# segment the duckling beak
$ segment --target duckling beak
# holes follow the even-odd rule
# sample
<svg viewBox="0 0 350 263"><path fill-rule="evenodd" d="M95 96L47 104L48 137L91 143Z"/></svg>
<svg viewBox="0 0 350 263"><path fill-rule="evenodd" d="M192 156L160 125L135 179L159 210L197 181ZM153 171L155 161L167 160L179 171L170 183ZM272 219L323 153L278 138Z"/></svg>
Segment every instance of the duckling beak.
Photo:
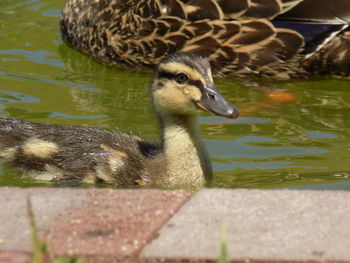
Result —
<svg viewBox="0 0 350 263"><path fill-rule="evenodd" d="M205 111L207 111L219 116L227 117L232 118L236 118L239 116L239 112L237 108L228 102L219 92L214 86L209 88L205 86L202 92L202 95L201 100L196 102L197 107Z"/></svg>

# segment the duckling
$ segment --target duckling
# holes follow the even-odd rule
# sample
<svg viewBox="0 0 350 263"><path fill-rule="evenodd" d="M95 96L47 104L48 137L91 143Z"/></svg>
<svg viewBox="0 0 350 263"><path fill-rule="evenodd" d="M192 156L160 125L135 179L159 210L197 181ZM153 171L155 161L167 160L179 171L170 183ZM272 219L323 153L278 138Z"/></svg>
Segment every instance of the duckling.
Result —
<svg viewBox="0 0 350 263"><path fill-rule="evenodd" d="M281 79L309 77L312 73L350 76L350 7L349 0L201 0L68 0L63 8L60 25L64 42L76 49L104 63L111 65L122 65L134 67L150 68L159 63L160 59L168 54L176 52L194 52L208 57L214 74L222 76L230 75L239 76L250 74Z"/></svg>
<svg viewBox="0 0 350 263"><path fill-rule="evenodd" d="M127 185L162 185L169 186L182 185L201 186L212 178L212 171L210 158L201 139L196 122L197 110L203 110L222 117L237 118L239 114L238 110L228 102L224 98L214 86L210 65L206 58L190 53L176 53L162 59L157 69L150 89L153 107L159 118L161 130L161 138L159 143L151 143L135 135L119 132L112 132L96 128L73 126L47 125L9 118L0 118L0 156L6 160L15 167L20 169L27 175L42 180L48 180L53 182L86 183L106 183L118 186Z"/></svg>

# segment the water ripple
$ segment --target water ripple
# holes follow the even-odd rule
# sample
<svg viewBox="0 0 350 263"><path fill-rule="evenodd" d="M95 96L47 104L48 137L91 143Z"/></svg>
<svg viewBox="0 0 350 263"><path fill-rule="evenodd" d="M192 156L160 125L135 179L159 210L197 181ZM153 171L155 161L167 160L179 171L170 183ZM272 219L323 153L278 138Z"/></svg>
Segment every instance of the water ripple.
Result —
<svg viewBox="0 0 350 263"><path fill-rule="evenodd" d="M52 117L60 117L66 119L93 119L104 118L108 116L106 115L91 115L85 116L73 115L65 113L59 112L53 112L47 116Z"/></svg>
<svg viewBox="0 0 350 263"><path fill-rule="evenodd" d="M45 50L40 50L32 51L17 49L12 49L8 50L0 50L0 54L12 55L16 55L24 57L29 61L39 64L52 65L50 66L61 67L63 66L63 64L60 60L47 58L47 57L51 56L55 55L54 54Z"/></svg>
<svg viewBox="0 0 350 263"><path fill-rule="evenodd" d="M26 94L12 91L5 91L7 90L1 92L5 94L0 96L0 102L5 103L21 102L26 103L35 103L40 102L40 99L37 98Z"/></svg>
<svg viewBox="0 0 350 263"><path fill-rule="evenodd" d="M320 149L316 148L300 147L261 147L253 146L245 144L247 142L263 142L263 138L265 138L265 142L270 142L275 140L267 137L247 136L242 137L233 141L221 140L215 140L207 139L205 140L206 144L211 155L220 158L248 158L260 159L276 157L288 156L309 155L324 154L328 152L328 150Z"/></svg>
<svg viewBox="0 0 350 263"><path fill-rule="evenodd" d="M262 170L280 169L297 168L303 168L305 169L316 168L314 167L302 165L297 165L292 162L286 161L278 161L256 162L237 162L235 161L229 164L225 163L214 162L213 164L213 168L217 171L228 171L240 168L240 169L249 170L259 169ZM317 168L321 169L320 167Z"/></svg>
<svg viewBox="0 0 350 263"><path fill-rule="evenodd" d="M100 89L94 87L88 86L87 87L85 83L77 82L63 81L59 81L52 79L43 78L21 74L0 71L0 78L14 80L22 80L29 81L27 80L41 82L57 85L60 86L69 86L93 92L100 92Z"/></svg>

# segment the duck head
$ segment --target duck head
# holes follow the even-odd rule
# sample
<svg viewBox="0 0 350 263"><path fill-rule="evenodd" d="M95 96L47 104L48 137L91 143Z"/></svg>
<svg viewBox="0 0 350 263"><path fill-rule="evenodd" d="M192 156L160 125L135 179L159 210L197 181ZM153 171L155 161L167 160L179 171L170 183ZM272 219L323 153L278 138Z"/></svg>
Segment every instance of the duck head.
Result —
<svg viewBox="0 0 350 263"><path fill-rule="evenodd" d="M176 53L162 59L157 69L152 88L152 100L157 112L168 115L191 115L196 114L197 110L207 111L216 115L231 118L237 118L240 114L236 107L229 103L216 88L213 81L210 64L206 58L190 53Z"/></svg>

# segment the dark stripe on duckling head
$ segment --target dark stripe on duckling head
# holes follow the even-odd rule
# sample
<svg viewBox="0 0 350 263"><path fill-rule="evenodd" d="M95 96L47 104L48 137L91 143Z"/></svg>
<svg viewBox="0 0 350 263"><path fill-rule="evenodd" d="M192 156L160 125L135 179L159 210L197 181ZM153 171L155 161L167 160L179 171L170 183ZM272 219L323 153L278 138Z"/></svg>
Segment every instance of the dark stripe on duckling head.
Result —
<svg viewBox="0 0 350 263"><path fill-rule="evenodd" d="M176 74L169 72L163 71L159 71L158 73L158 77L159 79L163 78L170 79L175 79Z"/></svg>
<svg viewBox="0 0 350 263"><path fill-rule="evenodd" d="M171 80L175 80L178 74L173 73L165 71L159 71L158 73L158 77L159 79L164 78ZM188 85L195 86L200 90L203 91L203 83L199 80L193 80L189 78L184 84Z"/></svg>
<svg viewBox="0 0 350 263"><path fill-rule="evenodd" d="M177 73L181 72L185 73L192 79L201 79L205 85L212 85L213 80L212 76L211 69L208 59L192 53L181 53L176 53L166 57L162 59L157 70L162 71ZM185 68L182 72L181 68Z"/></svg>

